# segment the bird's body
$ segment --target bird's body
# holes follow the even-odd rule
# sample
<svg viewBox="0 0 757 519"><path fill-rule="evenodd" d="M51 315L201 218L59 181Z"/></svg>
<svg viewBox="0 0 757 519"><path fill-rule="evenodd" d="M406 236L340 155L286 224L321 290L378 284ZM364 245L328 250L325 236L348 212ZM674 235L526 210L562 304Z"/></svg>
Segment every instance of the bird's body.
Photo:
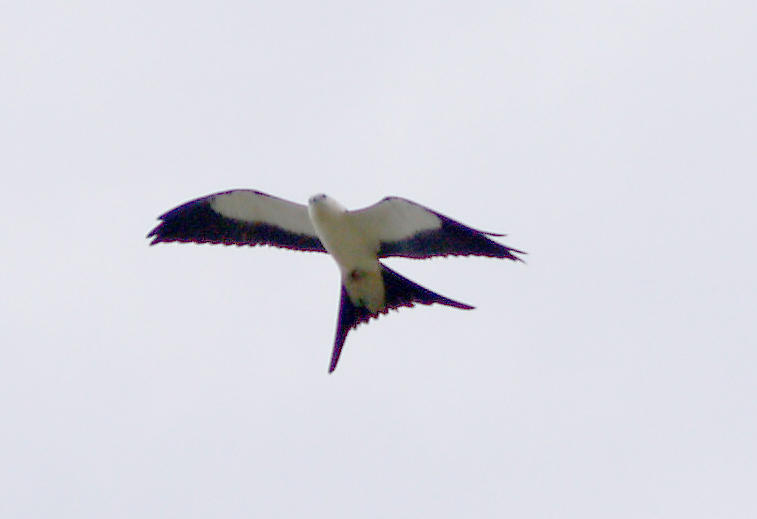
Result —
<svg viewBox="0 0 757 519"><path fill-rule="evenodd" d="M310 198L308 206L308 213L318 236L327 251L334 259L340 270L342 282L353 305L366 307L373 313L380 311L385 305L385 290L381 275L381 266L377 258L378 241L374 237L363 231L349 215L348 210L326 195L317 195Z"/></svg>
<svg viewBox="0 0 757 519"><path fill-rule="evenodd" d="M321 194L310 197L308 207L250 190L232 190L193 200L160 216L162 221L147 237L154 236L151 244L174 241L234 245L270 245L298 250L329 253L337 263L341 275L342 291L336 337L329 372L335 369L348 332L361 322L366 322L391 308L436 303L468 310L474 307L447 298L422 287L403 277L382 264L378 258L390 256L417 258L452 255L476 255L521 260L514 254L523 252L497 243L485 236L501 236L475 230L415 203L401 198L390 197L361 210L349 211L333 199Z"/></svg>

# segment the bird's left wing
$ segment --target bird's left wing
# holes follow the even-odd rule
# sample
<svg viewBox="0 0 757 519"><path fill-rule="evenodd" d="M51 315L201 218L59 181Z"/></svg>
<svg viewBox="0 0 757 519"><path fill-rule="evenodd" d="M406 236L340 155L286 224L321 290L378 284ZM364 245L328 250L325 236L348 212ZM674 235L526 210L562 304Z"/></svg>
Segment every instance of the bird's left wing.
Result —
<svg viewBox="0 0 757 519"><path fill-rule="evenodd" d="M522 261L516 254L525 252L508 247L491 240L488 236L504 236L474 229L414 202L398 197L387 197L374 205L349 213L354 222L361 228L377 243L379 257L398 256L412 258L426 258L434 256L459 255L472 255L494 257Z"/></svg>
<svg viewBox="0 0 757 519"><path fill-rule="evenodd" d="M163 221L146 236L153 237L151 245L162 242L193 242L243 246L267 245L303 251L326 252L309 218L306 206L285 200L253 190L231 190L192 200L167 212L158 218Z"/></svg>

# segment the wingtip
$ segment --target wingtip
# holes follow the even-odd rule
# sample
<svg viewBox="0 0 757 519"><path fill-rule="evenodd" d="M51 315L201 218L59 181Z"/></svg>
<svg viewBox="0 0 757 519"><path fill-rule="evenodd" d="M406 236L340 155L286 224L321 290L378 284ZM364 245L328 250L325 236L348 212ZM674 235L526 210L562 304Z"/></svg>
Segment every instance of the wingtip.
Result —
<svg viewBox="0 0 757 519"><path fill-rule="evenodd" d="M525 261L516 254L528 255L527 252L509 247L504 246L506 250L506 254L501 257L514 261L521 262L525 263Z"/></svg>
<svg viewBox="0 0 757 519"><path fill-rule="evenodd" d="M158 226L149 232L145 237L147 239L153 238L152 239L149 244L149 246L152 246L162 242L163 240L158 231L160 226Z"/></svg>
<svg viewBox="0 0 757 519"><path fill-rule="evenodd" d="M153 245L162 241L162 237L160 232L165 222L161 222L153 228L145 237L146 239L153 238L150 245Z"/></svg>

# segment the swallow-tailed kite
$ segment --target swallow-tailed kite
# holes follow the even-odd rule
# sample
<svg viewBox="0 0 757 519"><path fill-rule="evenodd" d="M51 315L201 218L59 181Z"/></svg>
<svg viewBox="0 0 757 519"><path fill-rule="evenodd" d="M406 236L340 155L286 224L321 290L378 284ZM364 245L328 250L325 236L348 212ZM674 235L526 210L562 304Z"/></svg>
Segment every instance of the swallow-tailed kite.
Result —
<svg viewBox="0 0 757 519"><path fill-rule="evenodd" d="M303 251L331 253L340 270L342 282L340 308L329 372L335 370L347 333L359 324L403 306L411 307L416 303L427 305L435 303L462 309L473 309L472 306L444 297L405 278L382 264L378 259L391 256L422 259L436 256L459 255L474 255L522 261L517 255L525 252L499 244L486 236L504 236L476 230L411 201L397 197L388 197L369 207L352 211L346 209L333 199L323 194L312 196L306 206L252 190L231 190L192 200L167 212L158 218L162 221L147 235L153 238L151 245L163 242L192 242L243 246L267 245Z"/></svg>

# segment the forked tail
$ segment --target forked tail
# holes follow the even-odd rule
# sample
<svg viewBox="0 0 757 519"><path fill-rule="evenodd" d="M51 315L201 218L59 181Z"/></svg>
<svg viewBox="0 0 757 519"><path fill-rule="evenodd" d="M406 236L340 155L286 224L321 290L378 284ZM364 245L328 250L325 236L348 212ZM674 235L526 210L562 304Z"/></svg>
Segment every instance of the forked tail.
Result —
<svg viewBox="0 0 757 519"><path fill-rule="evenodd" d="M347 334L360 323L366 322L382 313L387 313L389 309L397 309L404 306L411 307L415 304L430 305L436 303L461 309L473 309L474 307L445 297L421 286L395 272L382 264L381 273L385 290L385 304L382 309L374 313L364 306L355 306L352 302L344 285L341 286L341 293L340 308L333 351L330 365L329 373L333 372L337 365Z"/></svg>

